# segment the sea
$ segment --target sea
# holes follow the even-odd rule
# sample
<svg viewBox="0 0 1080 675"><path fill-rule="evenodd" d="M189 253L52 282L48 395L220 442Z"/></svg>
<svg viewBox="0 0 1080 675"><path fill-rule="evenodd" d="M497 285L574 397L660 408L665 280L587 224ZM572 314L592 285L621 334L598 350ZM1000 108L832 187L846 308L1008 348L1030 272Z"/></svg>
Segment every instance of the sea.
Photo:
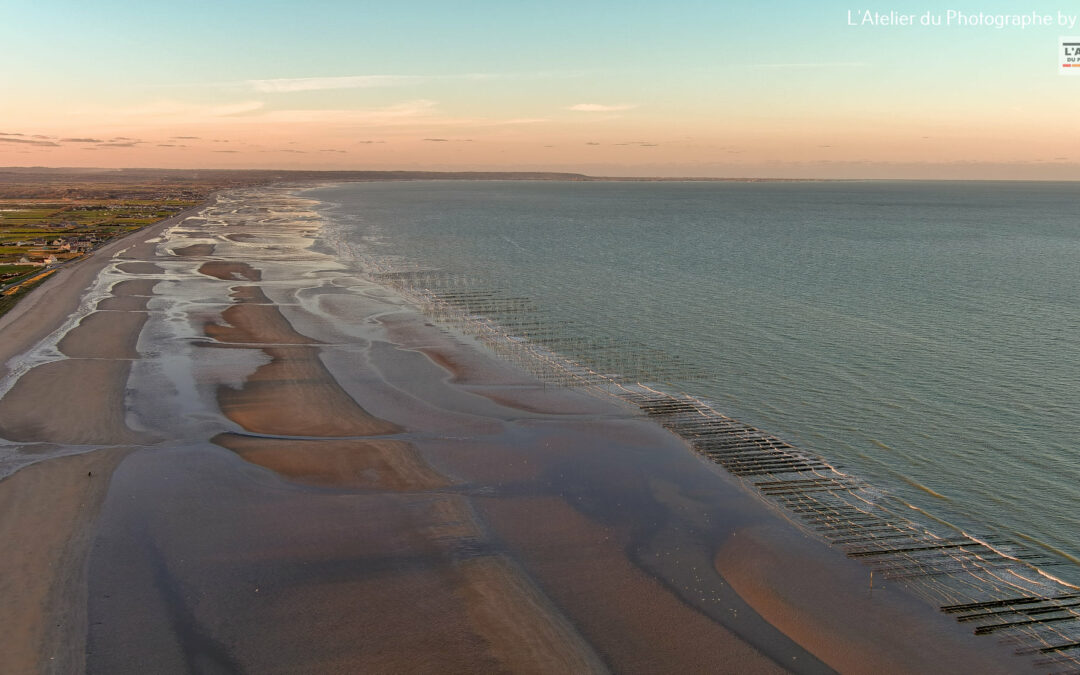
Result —
<svg viewBox="0 0 1080 675"><path fill-rule="evenodd" d="M607 182L419 181L348 183L303 191L319 202L327 223L320 243L369 274L425 269L442 288L506 299L492 318L525 339L540 326L551 348L591 368L669 391L692 394L726 414L824 457L832 464L939 520L943 527L1019 540L1064 562L1054 574L1080 581L1080 184L1032 182ZM509 305L520 307L523 321L506 318Z"/></svg>

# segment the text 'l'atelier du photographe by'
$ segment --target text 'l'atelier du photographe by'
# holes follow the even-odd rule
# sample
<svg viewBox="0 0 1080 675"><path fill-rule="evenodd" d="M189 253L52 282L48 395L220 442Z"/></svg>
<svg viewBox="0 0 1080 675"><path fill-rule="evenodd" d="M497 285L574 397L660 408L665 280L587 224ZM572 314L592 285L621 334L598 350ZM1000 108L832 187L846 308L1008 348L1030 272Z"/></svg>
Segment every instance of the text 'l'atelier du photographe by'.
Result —
<svg viewBox="0 0 1080 675"><path fill-rule="evenodd" d="M977 27L1002 29L1009 28L1075 28L1080 15L1058 11L1051 13L1033 11L1025 14L1001 14L981 12L968 12L952 9L944 11L929 10L922 13L907 13L894 10L886 11L878 11L866 9L848 9L847 14L847 26L899 27L952 27L956 28Z"/></svg>

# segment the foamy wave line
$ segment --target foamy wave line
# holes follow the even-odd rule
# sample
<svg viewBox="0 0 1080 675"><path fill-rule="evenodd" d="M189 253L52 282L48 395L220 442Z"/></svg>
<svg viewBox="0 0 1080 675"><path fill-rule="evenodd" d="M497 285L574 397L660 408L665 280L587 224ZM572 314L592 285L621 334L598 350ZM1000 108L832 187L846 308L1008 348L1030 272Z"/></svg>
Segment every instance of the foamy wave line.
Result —
<svg viewBox="0 0 1080 675"><path fill-rule="evenodd" d="M0 380L0 397L6 395L18 380L34 367L68 358L58 348L59 342L87 316L97 310L97 305L101 300L110 297L112 286L133 277L117 270L117 265L126 262L118 257L124 250L115 253L111 263L99 273L80 299L79 305L59 326L30 348L8 361L8 374Z"/></svg>

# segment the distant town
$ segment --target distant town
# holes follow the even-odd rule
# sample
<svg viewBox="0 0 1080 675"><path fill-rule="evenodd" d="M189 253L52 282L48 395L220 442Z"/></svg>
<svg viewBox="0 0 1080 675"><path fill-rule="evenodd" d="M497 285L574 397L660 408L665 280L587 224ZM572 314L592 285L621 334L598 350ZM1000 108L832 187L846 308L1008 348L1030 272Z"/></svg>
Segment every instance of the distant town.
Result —
<svg viewBox="0 0 1080 675"><path fill-rule="evenodd" d="M0 313L62 265L80 258L108 241L176 214L199 203L205 197L205 191L186 189L129 190L117 197L102 196L93 190L80 190L81 194L58 194L37 198L0 198Z"/></svg>
<svg viewBox="0 0 1080 675"><path fill-rule="evenodd" d="M0 170L0 314L6 312L23 296L64 265L73 263L109 241L177 214L202 202L212 190L234 183L217 177L206 180L192 174L180 177L170 174L19 169ZM253 182L249 176L243 183Z"/></svg>

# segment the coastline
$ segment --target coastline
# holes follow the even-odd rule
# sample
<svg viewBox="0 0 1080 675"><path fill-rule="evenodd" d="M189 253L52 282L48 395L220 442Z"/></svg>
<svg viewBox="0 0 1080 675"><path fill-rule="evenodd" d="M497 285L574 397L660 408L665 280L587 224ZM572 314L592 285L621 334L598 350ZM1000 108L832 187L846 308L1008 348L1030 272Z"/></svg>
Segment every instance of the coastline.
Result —
<svg viewBox="0 0 1080 675"><path fill-rule="evenodd" d="M27 350L56 329L77 309L84 292L104 267L110 264L112 257L131 247L145 246L146 240L158 236L161 231L199 212L214 200L216 193L212 193L202 203L168 218L109 242L77 261L64 266L26 296L10 310L0 317L0 331L6 337L0 345L0 380L8 375L8 360ZM141 250L132 256L146 254Z"/></svg>
<svg viewBox="0 0 1080 675"><path fill-rule="evenodd" d="M83 665L86 629L86 559L95 531L94 522L108 490L111 473L131 447L80 448L55 456L52 444L34 439L27 443L14 442L8 452L24 452L23 461L0 473L0 531L6 544L0 563L0 615L8 629L0 640L4 669L13 672L79 672ZM113 257L135 248L145 255L147 241L211 203L212 195L203 204L108 243L74 264L63 267L0 318L0 381L11 376L8 363L63 326L78 310L85 293L104 268L114 263ZM131 343L137 340L139 327L130 323L118 327L96 326L78 343L68 341L74 349L112 346L104 340L119 338ZM36 416L35 410L57 411L56 391L47 383L37 385L17 400L16 417ZM65 417L68 434L88 425L87 418ZM117 383L117 378L97 377L90 384ZM71 391L71 381L59 384Z"/></svg>
<svg viewBox="0 0 1080 675"><path fill-rule="evenodd" d="M55 500L42 487L96 459L118 468L112 479L94 472L94 497L56 487L82 519L58 530L75 534L60 565L55 543L32 541L41 524L27 521L22 508L1 511L17 550L36 554L12 579L48 559L63 571L47 593L0 607L5 624L27 620L29 607L71 614L68 636L88 635L90 672L135 672L142 663L189 665L207 658L225 667L273 671L304 667L432 670L499 667L517 671L689 671L770 672L1008 670L1009 649L981 640L894 584L865 591L866 569L801 532L719 470L689 452L682 440L623 406L552 388L429 323L400 299L311 248L319 226L307 202L278 187L229 193L194 218L177 216L108 246L64 276L56 275L1 320L3 362L40 341L90 297L95 308L56 345L61 356L35 367L91 360L99 371L63 373L60 382L109 381L120 392L91 415L110 422L87 437L78 419L37 419L34 411L56 405L57 375L22 377L0 402L22 447L77 446L86 454L40 461L0 481L0 499ZM47 647L17 657L45 669ZM108 269L110 282L87 297L83 292ZM145 645L125 645L132 630L147 635ZM79 625L80 594L91 626ZM71 582L87 590L57 595Z"/></svg>

